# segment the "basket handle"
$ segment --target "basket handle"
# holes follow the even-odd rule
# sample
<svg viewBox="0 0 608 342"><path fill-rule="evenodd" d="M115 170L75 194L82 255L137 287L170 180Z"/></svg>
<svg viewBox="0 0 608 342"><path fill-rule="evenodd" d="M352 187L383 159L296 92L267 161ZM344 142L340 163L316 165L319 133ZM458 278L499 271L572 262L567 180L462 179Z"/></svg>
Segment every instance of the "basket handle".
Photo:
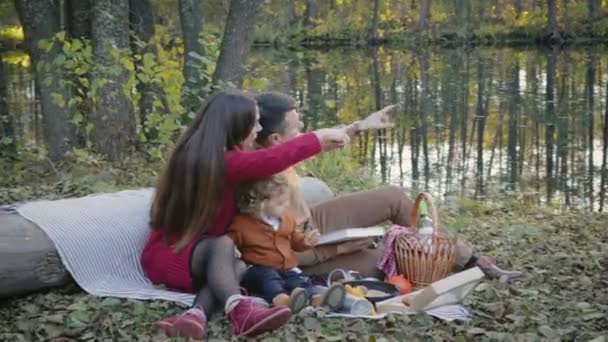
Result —
<svg viewBox="0 0 608 342"><path fill-rule="evenodd" d="M433 224L433 233L436 234L439 230L439 217L431 196L427 192L422 192L417 195L410 217L410 222L413 228L418 229L418 224L420 205L423 200L426 202L427 206L428 213L431 217Z"/></svg>

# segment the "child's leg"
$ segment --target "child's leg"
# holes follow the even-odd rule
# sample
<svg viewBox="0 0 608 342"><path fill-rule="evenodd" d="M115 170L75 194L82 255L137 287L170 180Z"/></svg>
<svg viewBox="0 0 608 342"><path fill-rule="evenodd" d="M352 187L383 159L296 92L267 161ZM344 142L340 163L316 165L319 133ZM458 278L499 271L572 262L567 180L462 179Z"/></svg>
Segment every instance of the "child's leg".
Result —
<svg viewBox="0 0 608 342"><path fill-rule="evenodd" d="M310 281L305 277L303 273L298 273L294 271L285 271L281 273L281 277L282 276L285 282L285 287L286 291L290 293L292 291L297 288L303 288L308 289L311 285Z"/></svg>
<svg viewBox="0 0 608 342"><path fill-rule="evenodd" d="M155 327L169 336L180 336L200 339L205 337L207 333L207 319L216 308L216 299L225 301L229 296L241 293L238 283L235 270L230 271L230 265L234 266L234 254L222 253L217 250L218 246L224 246L228 241L223 242L219 239L209 238L198 242L191 255L191 273L194 288L198 290L192 308L181 315L168 318L157 323ZM222 265L224 272L217 272L218 265ZM213 277L207 276L213 273ZM218 283L223 284L218 287Z"/></svg>
<svg viewBox="0 0 608 342"><path fill-rule="evenodd" d="M194 286L202 290L194 304L194 306L202 307L207 315L211 315L214 305L214 301L210 297L215 297L220 305L224 305L230 296L240 295L239 275L235 265L236 257L234 251L234 245L232 241L229 237L224 236L217 238L206 238L200 241L193 250L191 258L191 267ZM205 288L209 288L208 292Z"/></svg>
<svg viewBox="0 0 608 342"><path fill-rule="evenodd" d="M192 257L193 270L197 270L196 263L200 260L197 256L202 256L202 263L207 265L202 267L203 273L202 280L209 288L219 304L224 307L232 326L233 334L241 336L254 336L263 332L273 330L287 322L291 314L288 308L279 306L270 308L253 298L245 297L240 294L240 280L241 270L235 254L235 245L227 235L215 238L207 238L201 241L194 250Z"/></svg>
<svg viewBox="0 0 608 342"><path fill-rule="evenodd" d="M178 336L200 338L206 334L207 327L206 316L199 307L201 307L210 314L213 309L213 302L210 297L215 298L215 304L225 307L225 311L232 325L233 334L240 336L252 336L278 328L290 319L290 310L285 307L278 307L270 308L254 299L240 295L239 279L240 275L236 260L234 244L230 238L226 236L215 238L207 238L200 241L194 249L191 258L192 277L197 280L196 286L201 288L200 292L194 307L179 316L166 319L158 323L165 322L167 328L163 331L171 336ZM201 329L192 330L196 325Z"/></svg>
<svg viewBox="0 0 608 342"><path fill-rule="evenodd" d="M259 295L269 303L286 305L284 302L288 299L288 292L285 287L285 282L278 272L270 267L260 266L253 266L248 269L243 277L242 282L243 285L247 290Z"/></svg>

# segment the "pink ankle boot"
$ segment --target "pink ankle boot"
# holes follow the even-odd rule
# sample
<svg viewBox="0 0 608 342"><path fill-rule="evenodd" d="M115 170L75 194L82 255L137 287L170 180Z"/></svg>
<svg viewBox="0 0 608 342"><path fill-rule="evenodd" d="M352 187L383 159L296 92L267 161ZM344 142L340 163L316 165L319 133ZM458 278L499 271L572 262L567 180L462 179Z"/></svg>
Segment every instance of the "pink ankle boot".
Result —
<svg viewBox="0 0 608 342"><path fill-rule="evenodd" d="M232 325L232 330L234 335L252 337L262 333L274 330L285 324L291 316L291 311L287 306L279 305L269 307L258 300L250 297L242 297L233 301L233 303L229 304L227 309L228 317Z"/></svg>
<svg viewBox="0 0 608 342"><path fill-rule="evenodd" d="M169 337L184 337L201 340L207 337L207 318L203 311L197 308L192 308L180 315L167 318L156 323L154 326L156 332L161 333Z"/></svg>

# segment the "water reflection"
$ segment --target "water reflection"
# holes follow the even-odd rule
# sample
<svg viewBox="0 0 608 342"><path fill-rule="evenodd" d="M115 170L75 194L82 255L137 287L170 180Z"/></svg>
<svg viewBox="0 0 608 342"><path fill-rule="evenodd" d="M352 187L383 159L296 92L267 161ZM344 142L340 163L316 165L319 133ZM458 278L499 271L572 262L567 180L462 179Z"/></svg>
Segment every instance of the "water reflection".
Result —
<svg viewBox="0 0 608 342"><path fill-rule="evenodd" d="M358 158L373 168L383 181L429 191L438 195L464 194L483 198L502 193L515 192L554 205L600 210L605 207L608 111L606 107L608 54L601 50L575 50L559 51L555 48L542 50L486 49L464 50L400 51L384 49L320 51L282 54L270 51L256 51L251 59L249 78L263 77L269 80L267 87L276 90L287 89L298 98L303 107L307 126L311 128L350 120L389 103L398 103L398 127L390 131L363 135L356 141Z"/></svg>
<svg viewBox="0 0 608 342"><path fill-rule="evenodd" d="M606 105L608 94L608 55L601 49L559 51L555 49L514 50L510 49L434 50L406 51L379 48L320 51L292 51L254 50L250 59L249 71L245 87L251 87L254 81L265 80L265 88L288 92L298 99L308 129L351 121L387 104L396 103L400 105L395 112L397 127L388 131L365 134L354 141L357 158L372 169L384 181L431 192L435 195L470 195L486 199L500 193L515 192L536 200L562 206L604 210L607 183L608 109ZM20 146L39 146L43 144L40 109L31 76L21 67L0 64L1 93L6 94L0 104L0 133L5 137L0 152Z"/></svg>

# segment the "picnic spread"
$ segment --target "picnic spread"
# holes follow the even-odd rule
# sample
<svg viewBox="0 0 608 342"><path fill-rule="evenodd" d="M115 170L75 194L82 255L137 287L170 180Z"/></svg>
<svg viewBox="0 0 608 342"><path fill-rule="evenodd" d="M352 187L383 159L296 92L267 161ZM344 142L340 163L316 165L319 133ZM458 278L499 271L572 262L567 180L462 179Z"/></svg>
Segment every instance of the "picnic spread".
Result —
<svg viewBox="0 0 608 342"><path fill-rule="evenodd" d="M109 296L123 298L166 300L191 306L194 296L154 286L142 271L139 260L145 239L149 233L148 220L148 211L153 189L140 189L108 194L96 194L81 198L52 201L39 201L15 204L11 209L40 227L52 240L67 270L79 286L91 295L104 297ZM363 279L354 272L347 270L336 270L326 277L328 287L337 282L342 283L346 291L343 308L339 311L327 313L326 317L334 317L375 319L383 317L390 313L407 314L425 313L443 320L469 320L472 316L470 310L463 305L463 301L483 278L483 273L476 267L449 276L454 262L453 240L438 229L438 217L429 195L423 192L417 197L412 215L413 227L392 226L384 236L384 255L377 265L387 276L385 280Z"/></svg>

